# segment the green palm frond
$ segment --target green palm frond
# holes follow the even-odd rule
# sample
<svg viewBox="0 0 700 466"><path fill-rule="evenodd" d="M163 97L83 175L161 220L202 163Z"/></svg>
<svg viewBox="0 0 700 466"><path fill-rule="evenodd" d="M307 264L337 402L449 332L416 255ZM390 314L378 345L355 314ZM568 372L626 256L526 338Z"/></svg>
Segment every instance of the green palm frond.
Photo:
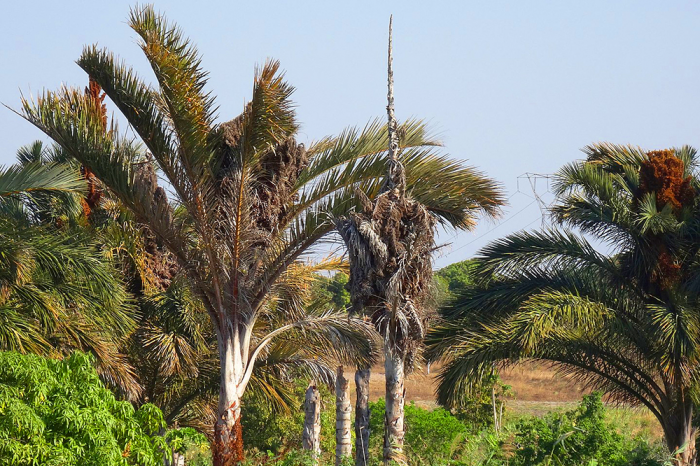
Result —
<svg viewBox="0 0 700 466"><path fill-rule="evenodd" d="M132 9L128 23L142 39L140 45L153 70L160 87L160 94L167 109L172 131L177 135L179 145L178 154L170 154L170 161L174 170L181 169L184 173L183 180L191 180L201 178L206 170L211 153L209 134L213 127L216 109L213 96L205 91L207 73L201 69L201 59L195 46L185 37L177 26L169 23L162 15L155 12L152 6ZM191 189L197 190L197 186L192 184Z"/></svg>
<svg viewBox="0 0 700 466"><path fill-rule="evenodd" d="M20 166L16 165L5 168L0 168L0 197L6 197L37 192L80 192L85 190L85 183L78 171L68 166L60 164L43 164L39 161Z"/></svg>
<svg viewBox="0 0 700 466"><path fill-rule="evenodd" d="M463 396L478 385L492 367L513 365L525 360L546 362L593 388L604 390L612 401L645 405L664 426L677 421L680 410L694 409L687 403L696 386L700 356L700 328L698 318L697 268L700 203L696 200L698 174L695 149L685 147L661 153L670 162L669 175L643 185L641 174L653 156L636 147L598 144L584 148L588 160L567 165L557 174L556 200L552 209L555 228L537 232L515 233L492 243L479 252L477 284L441 310L443 321L428 336L428 359L444 361L437 394L442 404L458 405ZM660 186L675 195L673 182L693 187L694 192L683 194L681 207L657 206L658 199L671 194L650 191L649 186ZM575 227L587 235L576 235L564 227ZM674 443L673 436L666 432L669 447ZM609 246L606 252L601 251L596 242ZM663 167L652 176L662 176Z"/></svg>

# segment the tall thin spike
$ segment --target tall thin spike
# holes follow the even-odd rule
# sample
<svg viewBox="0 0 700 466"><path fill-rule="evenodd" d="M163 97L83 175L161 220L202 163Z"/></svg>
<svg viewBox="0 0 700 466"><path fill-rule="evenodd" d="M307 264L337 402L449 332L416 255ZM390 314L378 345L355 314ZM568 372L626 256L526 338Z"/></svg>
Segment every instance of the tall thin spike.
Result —
<svg viewBox="0 0 700 466"><path fill-rule="evenodd" d="M388 154L389 158L387 179L384 186L385 190L397 188L403 193L405 186L405 176L402 164L399 161L399 143L398 128L394 108L394 101L393 88L394 84L393 77L393 50L392 46L393 18L392 14L389 24L388 59L388 90L387 97L388 101L387 108L389 141Z"/></svg>
<svg viewBox="0 0 700 466"><path fill-rule="evenodd" d="M394 85L393 76L392 33L393 14L390 18L389 27L388 52L388 92L387 96L388 100L387 110L388 120L389 146L389 157L392 162L396 162L398 159L398 147L397 126L394 110L394 103L393 87Z"/></svg>

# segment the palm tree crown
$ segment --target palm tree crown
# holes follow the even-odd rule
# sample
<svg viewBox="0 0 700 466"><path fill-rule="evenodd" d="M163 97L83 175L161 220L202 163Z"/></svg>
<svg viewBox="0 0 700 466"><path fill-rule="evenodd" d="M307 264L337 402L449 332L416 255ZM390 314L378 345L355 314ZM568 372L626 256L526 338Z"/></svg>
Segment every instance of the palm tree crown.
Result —
<svg viewBox="0 0 700 466"><path fill-rule="evenodd" d="M693 464L695 431L690 422L700 354L699 249L697 234L699 230L697 152L688 146L673 150L645 152L635 147L598 144L586 148L587 160L565 166L557 175L556 191L557 201L551 212L558 229L513 234L482 249L477 272L481 282L441 312L447 321L430 335L430 356L447 360L440 377L438 396L443 403L453 404L483 376L490 373L493 364L513 364L524 359L553 361L564 373L572 373L605 392L614 400L641 404L648 408L662 424L669 448L674 451L687 444L682 456L683 464ZM575 234L569 228L579 229L584 235Z"/></svg>
<svg viewBox="0 0 700 466"><path fill-rule="evenodd" d="M304 315L261 336L254 331L266 318L267 301L291 281L290 268L334 229L333 219L356 206L355 188L372 195L378 191L385 164L387 132L379 123L371 123L362 130L348 129L338 137L324 139L308 148L294 142L297 125L290 97L294 89L284 81L277 62L269 61L256 72L252 99L238 118L223 124L216 123L214 97L205 90L206 79L197 50L177 28L147 6L132 11L129 24L141 38L141 47L151 65L159 86L148 86L109 52L88 46L77 63L98 83L128 121L149 152L119 130L113 121L106 130L99 107L89 95L72 89L44 93L34 101L23 100L23 114L88 169L163 243L176 259L211 320L218 343L221 372L217 440L214 445L216 464L231 464L241 458L240 431L240 399L250 381L256 361L269 351L271 341L288 331L304 331L340 355L348 354L350 336L363 328L334 313ZM441 218L455 224L471 222L473 212L462 204L464 188L473 179L473 172L434 152L437 142L428 135L422 122L410 121L399 127L404 136L402 161L411 173L407 182L414 196ZM160 174L166 178L168 191L157 183Z"/></svg>
<svg viewBox="0 0 700 466"><path fill-rule="evenodd" d="M96 356L97 369L106 382L119 386L131 397L137 396L139 389L131 367L126 362L118 344L134 327L127 292L98 247L86 232L63 227L80 209L79 199L85 191L86 184L77 167L62 163L59 149L47 150L39 141L18 150L19 163L0 171L0 307L0 349L60 356L75 350L89 351Z"/></svg>

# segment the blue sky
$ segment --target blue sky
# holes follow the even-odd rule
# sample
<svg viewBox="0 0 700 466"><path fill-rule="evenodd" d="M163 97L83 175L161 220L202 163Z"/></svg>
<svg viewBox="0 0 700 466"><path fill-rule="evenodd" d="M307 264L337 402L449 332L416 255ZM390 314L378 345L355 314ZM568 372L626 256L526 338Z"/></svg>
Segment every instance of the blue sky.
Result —
<svg viewBox="0 0 700 466"><path fill-rule="evenodd" d="M502 183L511 202L497 222L483 222L473 233L441 233L441 242L451 242L436 260L437 267L468 258L489 241L519 229L540 227L540 211L529 185L517 177L526 172L553 173L565 163L581 157L579 148L596 141L633 144L652 149L689 144L700 148L700 20L699 2L606 1L356 2L305 1L225 2L158 1L154 5L182 27L199 48L224 121L238 115L250 93L254 66L271 57L281 60L289 81L298 88L295 97L302 128L300 137L305 143L383 115L386 96L386 39L389 14L394 13L395 81L396 111L400 120L413 116L427 119L445 143L445 151L475 166ZM153 78L125 20L132 2L67 2L4 2L0 22L2 71L0 75L0 102L17 108L20 90L27 93L66 84L84 86L87 78L74 62L85 44L99 43L122 57L147 79ZM0 164L12 164L17 147L44 136L4 107L0 108ZM546 202L551 199L542 180L536 188Z"/></svg>

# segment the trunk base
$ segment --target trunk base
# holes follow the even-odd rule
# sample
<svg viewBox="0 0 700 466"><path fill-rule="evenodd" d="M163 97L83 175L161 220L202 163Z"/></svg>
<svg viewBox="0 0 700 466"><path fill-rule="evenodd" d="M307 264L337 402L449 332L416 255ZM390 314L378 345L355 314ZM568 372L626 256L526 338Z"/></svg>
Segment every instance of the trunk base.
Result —
<svg viewBox="0 0 700 466"><path fill-rule="evenodd" d="M355 443L356 453L356 466L367 466L369 457L369 444L370 430L369 421L370 417L369 396L370 368L359 370L355 372L356 393L356 405L355 428L356 439Z"/></svg>
<svg viewBox="0 0 700 466"><path fill-rule="evenodd" d="M235 466L244 460L244 453L240 409L230 408L221 417L215 425L215 438L212 446L213 462L213 466Z"/></svg>
<svg viewBox="0 0 700 466"><path fill-rule="evenodd" d="M404 359L393 351L387 349L385 352L385 368L386 390L385 394L386 398L385 403L385 430L383 456L384 464L395 462L401 465L406 465L405 457L403 453L404 437L405 433L404 420L405 386L404 388Z"/></svg>

